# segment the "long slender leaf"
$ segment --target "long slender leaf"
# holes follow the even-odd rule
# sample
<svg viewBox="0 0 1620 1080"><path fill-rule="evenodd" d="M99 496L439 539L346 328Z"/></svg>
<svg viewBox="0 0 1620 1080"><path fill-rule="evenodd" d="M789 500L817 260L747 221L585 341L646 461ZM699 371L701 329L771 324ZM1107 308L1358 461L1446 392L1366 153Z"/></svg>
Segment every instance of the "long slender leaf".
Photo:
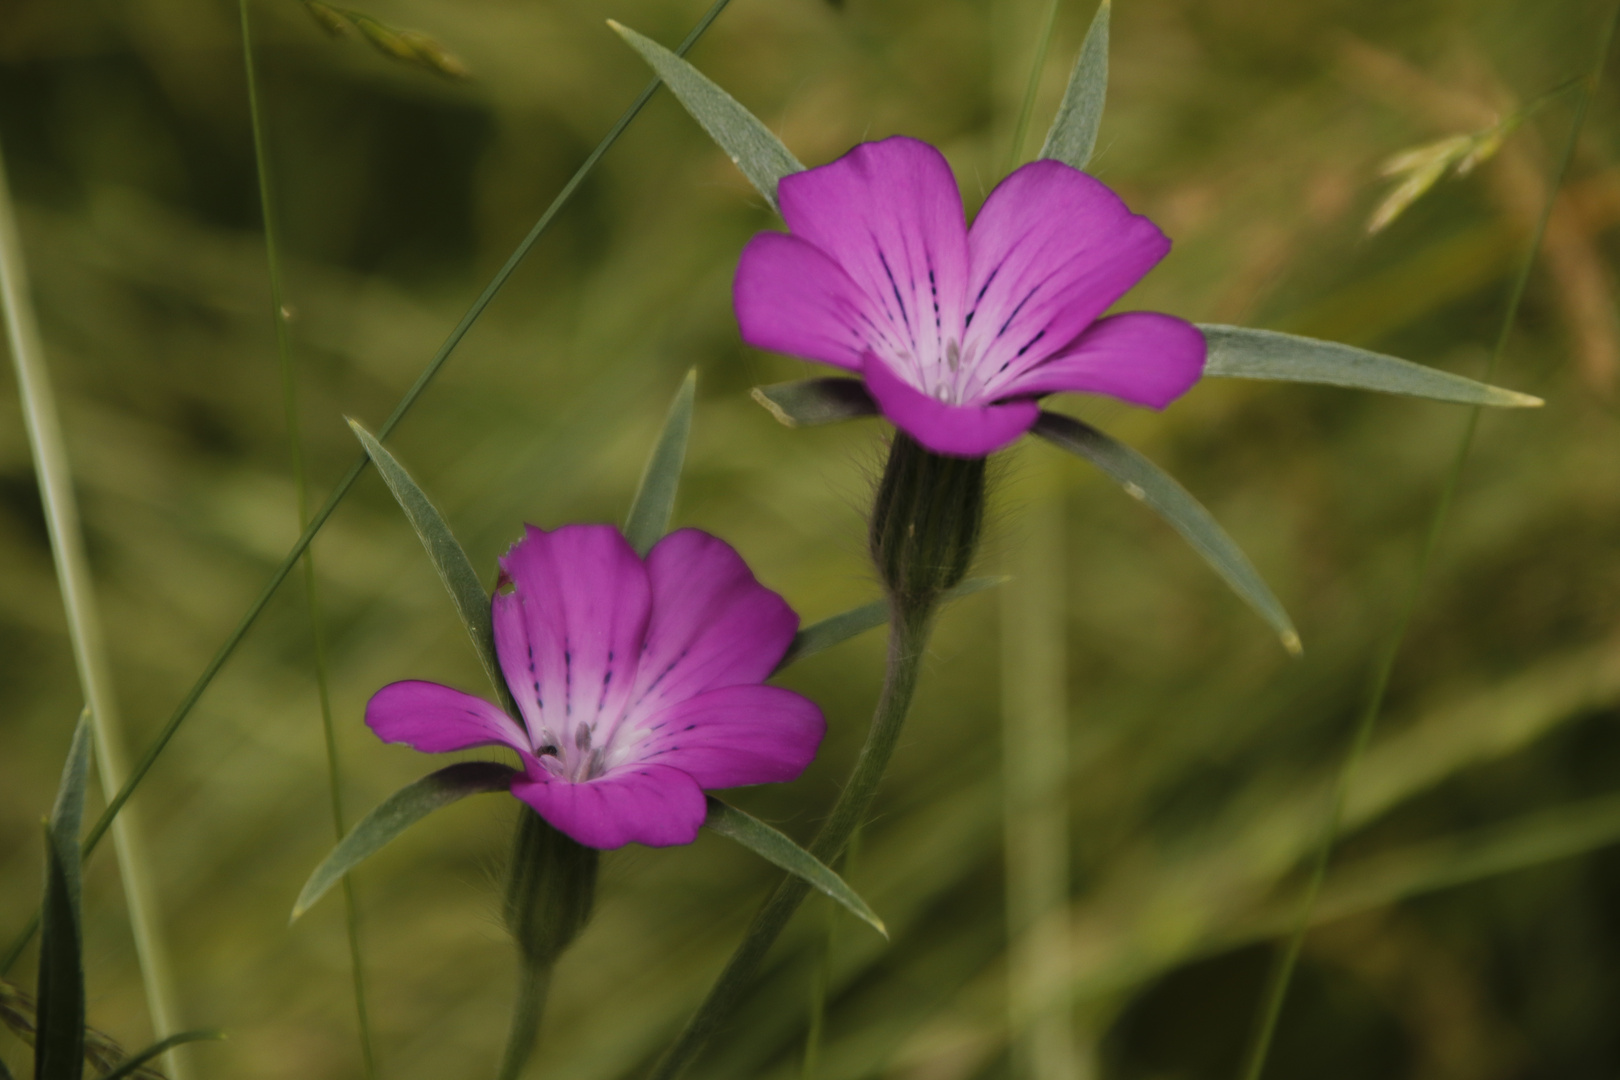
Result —
<svg viewBox="0 0 1620 1080"><path fill-rule="evenodd" d="M1544 404L1540 398L1504 389L1397 358L1333 342L1260 329L1207 324L1199 325L1210 347L1204 373L1210 376L1323 384L1472 405L1502 407L1536 407Z"/></svg>
<svg viewBox="0 0 1620 1080"><path fill-rule="evenodd" d="M1286 650L1297 655L1301 650L1299 637L1285 610L1247 558L1204 507L1168 475L1143 456L1101 432L1073 418L1043 411L1033 430L1061 448L1086 459L1121 485L1131 496L1145 503L1181 534L1234 591L1276 630Z"/></svg>
<svg viewBox="0 0 1620 1080"><path fill-rule="evenodd" d="M861 380L847 377L820 377L753 388L751 392L753 398L786 427L814 426L877 415L879 408Z"/></svg>
<svg viewBox="0 0 1620 1080"><path fill-rule="evenodd" d="M377 439L355 420L349 419L348 423L399 504L422 543L451 598L492 684L504 697L506 689L495 651L489 595L484 590L468 557L437 509L409 474Z"/></svg>
<svg viewBox="0 0 1620 1080"><path fill-rule="evenodd" d="M5 1064L4 1060L0 1060L0 1080L14 1080L13 1074Z"/></svg>
<svg viewBox="0 0 1620 1080"><path fill-rule="evenodd" d="M774 828L710 795L706 827L741 844L783 870L800 878L847 909L886 938L888 933L883 922L843 879L814 856Z"/></svg>
<svg viewBox="0 0 1620 1080"><path fill-rule="evenodd" d="M683 105L771 205L776 209L778 181L805 168L766 126L726 92L681 57L619 23L609 20L609 26L643 57Z"/></svg>
<svg viewBox="0 0 1620 1080"><path fill-rule="evenodd" d="M192 1042L220 1040L226 1037L221 1032L209 1030L193 1030L172 1035L156 1043L120 1064L116 1069L102 1077L101 1080L127 1080L138 1072L143 1066L178 1046Z"/></svg>
<svg viewBox="0 0 1620 1080"><path fill-rule="evenodd" d="M1086 169L1093 154L1106 100L1111 0L1102 0L1092 21L1070 77L1064 97L1040 152L1040 158L1060 161L1077 169Z"/></svg>
<svg viewBox="0 0 1620 1080"><path fill-rule="evenodd" d="M448 766L406 786L382 802L346 836L312 874L295 903L291 918L295 920L310 908L344 875L431 812L474 794L508 790L516 771L507 766L492 762L462 762Z"/></svg>
<svg viewBox="0 0 1620 1080"><path fill-rule="evenodd" d="M669 529L692 421L697 373L695 367L687 374L670 407L662 433L647 463L625 525L625 536L637 553L643 556Z"/></svg>
<svg viewBox="0 0 1620 1080"><path fill-rule="evenodd" d="M800 630L775 670L779 672L792 664L887 623L891 614L887 600L876 600L822 620ZM1006 579L998 577L982 577L967 580L942 596L941 604L947 604L987 588L1001 584Z"/></svg>
<svg viewBox="0 0 1620 1080"><path fill-rule="evenodd" d="M81 826L90 751L91 717L87 707L78 723L46 830L47 866L37 996L37 1026L35 1048L35 1080L79 1080L83 1071L85 1009L80 912L81 864L78 837Z"/></svg>

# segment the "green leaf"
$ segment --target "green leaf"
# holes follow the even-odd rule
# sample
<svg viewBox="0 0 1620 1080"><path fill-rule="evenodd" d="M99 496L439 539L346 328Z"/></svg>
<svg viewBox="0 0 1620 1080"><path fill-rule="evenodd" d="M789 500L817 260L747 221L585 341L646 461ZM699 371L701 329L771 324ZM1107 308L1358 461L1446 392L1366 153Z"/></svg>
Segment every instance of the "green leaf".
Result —
<svg viewBox="0 0 1620 1080"><path fill-rule="evenodd" d="M814 426L877 415L880 410L861 380L843 377L820 377L753 388L751 396L786 427Z"/></svg>
<svg viewBox="0 0 1620 1080"><path fill-rule="evenodd" d="M1204 507L1167 474L1138 453L1101 432L1073 418L1043 411L1033 430L1056 445L1089 461L1122 486L1131 496L1145 503L1181 534L1234 591L1277 631L1286 650L1297 656L1301 651L1300 639L1283 607L1247 558Z"/></svg>
<svg viewBox="0 0 1620 1080"><path fill-rule="evenodd" d="M143 1066L178 1046L193 1042L202 1041L222 1040L225 1036L221 1032L209 1030L195 1030L175 1034L156 1043L120 1064L116 1069L102 1077L101 1080L127 1080L138 1072Z"/></svg>
<svg viewBox="0 0 1620 1080"><path fill-rule="evenodd" d="M1210 348L1204 374L1208 376L1315 383L1480 406L1509 407L1540 407L1544 402L1536 397L1496 387L1397 358L1333 342L1266 330L1208 324L1199 326Z"/></svg>
<svg viewBox="0 0 1620 1080"><path fill-rule="evenodd" d="M440 578L447 589L488 677L503 701L507 698L507 688L496 657L489 595L484 590L470 561L440 513L409 474L377 439L355 420L349 418L348 423L397 501L422 543Z"/></svg>
<svg viewBox="0 0 1620 1080"><path fill-rule="evenodd" d="M0 1060L0 1080L14 1080L14 1076L3 1060Z"/></svg>
<svg viewBox="0 0 1620 1080"><path fill-rule="evenodd" d="M507 790L517 771L499 763L474 761L450 765L406 786L382 802L351 831L312 874L296 901L291 917L294 921L311 907L350 870L385 846L409 827L435 810L474 794Z"/></svg>
<svg viewBox="0 0 1620 1080"><path fill-rule="evenodd" d="M85 708L78 721L46 831L47 863L37 995L37 1026L35 1048L35 1080L79 1080L83 1072L85 1009L80 912L81 870L79 840L90 751L90 712Z"/></svg>
<svg viewBox="0 0 1620 1080"><path fill-rule="evenodd" d="M775 670L779 672L794 663L825 650L888 622L890 614L887 600L877 600L822 620L800 630ZM946 604L1004 582L1004 577L981 577L967 580L942 596L942 603Z"/></svg>
<svg viewBox="0 0 1620 1080"><path fill-rule="evenodd" d="M1105 103L1108 77L1108 59L1111 0L1102 0L1093 19L1072 72L1065 94L1039 155L1040 158L1057 160L1078 169L1085 169L1093 155Z"/></svg>
<svg viewBox="0 0 1620 1080"><path fill-rule="evenodd" d="M644 58L689 112L775 209L778 181L783 177L804 170L803 166L770 130L739 103L680 56L611 19L608 25Z"/></svg>
<svg viewBox="0 0 1620 1080"><path fill-rule="evenodd" d="M695 367L687 374L670 407L662 433L646 466L626 521L624 534L638 554L643 556L668 532L685 456L692 421L697 373Z"/></svg>
<svg viewBox="0 0 1620 1080"><path fill-rule="evenodd" d="M710 795L706 827L741 844L776 866L800 878L847 909L887 939L888 933L883 922L855 892L832 870L786 836L768 825Z"/></svg>

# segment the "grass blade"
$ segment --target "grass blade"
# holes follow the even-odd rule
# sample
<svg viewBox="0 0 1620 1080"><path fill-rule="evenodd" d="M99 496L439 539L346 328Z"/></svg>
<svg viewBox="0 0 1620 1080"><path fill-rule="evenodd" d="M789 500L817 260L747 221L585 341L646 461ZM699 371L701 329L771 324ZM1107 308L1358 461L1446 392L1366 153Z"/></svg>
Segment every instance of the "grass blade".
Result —
<svg viewBox="0 0 1620 1080"><path fill-rule="evenodd" d="M888 933L882 921L842 878L813 855L770 826L710 795L708 800L709 812L704 825L717 833L734 840L779 868L796 876L844 907L887 939Z"/></svg>
<svg viewBox="0 0 1620 1080"><path fill-rule="evenodd" d="M0 1080L14 1080L14 1076L3 1060L0 1060Z"/></svg>
<svg viewBox="0 0 1620 1080"><path fill-rule="evenodd" d="M877 415L880 410L861 380L843 377L820 377L753 388L750 395L782 424L790 428L814 426Z"/></svg>
<svg viewBox="0 0 1620 1080"><path fill-rule="evenodd" d="M662 433L646 466L626 521L624 532L627 539L638 554L644 556L669 529L692 421L697 373L695 367L687 374L670 407Z"/></svg>
<svg viewBox="0 0 1620 1080"><path fill-rule="evenodd" d="M1106 100L1111 0L1102 0L1090 26L1073 69L1061 104L1039 154L1040 158L1060 161L1077 169L1086 169L1093 154Z"/></svg>
<svg viewBox="0 0 1620 1080"><path fill-rule="evenodd" d="M780 179L805 168L766 126L726 92L681 57L619 23L609 19L609 26L643 57L692 116L746 176L774 210L777 206L777 186Z"/></svg>
<svg viewBox="0 0 1620 1080"><path fill-rule="evenodd" d="M1204 374L1208 376L1315 383L1471 405L1516 408L1542 406L1543 400L1397 358L1346 345L1267 330L1208 324L1199 326L1210 348Z"/></svg>
<svg viewBox="0 0 1620 1080"><path fill-rule="evenodd" d="M294 921L316 903L340 878L431 812L474 794L508 790L516 771L507 766L492 762L472 761L450 765L406 786L385 800L355 826L311 875L295 903L291 917Z"/></svg>
<svg viewBox="0 0 1620 1080"><path fill-rule="evenodd" d="M178 1046L193 1042L222 1040L225 1036L221 1032L209 1030L196 1030L174 1034L156 1043L132 1057L104 1076L100 1080L127 1080L138 1072L143 1066Z"/></svg>
<svg viewBox="0 0 1620 1080"><path fill-rule="evenodd" d="M890 617L889 601L877 600L824 619L800 630L775 670L779 672L792 664L887 623ZM1007 579L998 577L971 578L941 597L942 606L977 592L1003 583Z"/></svg>
<svg viewBox="0 0 1620 1080"><path fill-rule="evenodd" d="M81 826L89 760L92 721L87 707L77 725L46 831L47 868L43 909L43 928L38 972L35 1080L78 1080L82 1076L86 1017L80 921L81 868L78 835Z"/></svg>
<svg viewBox="0 0 1620 1080"><path fill-rule="evenodd" d="M297 540L145 751L84 839L86 853L96 847L188 715L309 546L369 463L364 455L350 467ZM386 438L404 418L481 315L609 149L616 142L661 84L657 77L644 88L578 168L505 263L471 305L379 430L378 438ZM676 55L684 55L722 13L732 0L715 0L676 50ZM15 964L40 923L36 916L0 960L0 975Z"/></svg>
<svg viewBox="0 0 1620 1080"><path fill-rule="evenodd" d="M349 418L348 423L406 516L421 542L451 598L491 683L504 699L507 692L495 651L489 594L482 587L468 557L438 510L409 474L380 442L357 421Z"/></svg>
<svg viewBox="0 0 1620 1080"><path fill-rule="evenodd" d="M1203 506L1167 474L1138 453L1092 427L1070 417L1043 411L1033 431L1057 446L1091 462L1174 527L1243 600L1275 629L1288 652L1297 655L1302 650L1298 634L1285 610L1248 559Z"/></svg>

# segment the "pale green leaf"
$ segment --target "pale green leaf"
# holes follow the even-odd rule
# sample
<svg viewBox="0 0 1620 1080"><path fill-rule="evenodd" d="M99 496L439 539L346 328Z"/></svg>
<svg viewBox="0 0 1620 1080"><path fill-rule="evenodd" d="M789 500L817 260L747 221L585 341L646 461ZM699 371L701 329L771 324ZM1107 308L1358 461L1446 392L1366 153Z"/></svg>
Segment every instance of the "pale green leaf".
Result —
<svg viewBox="0 0 1620 1080"><path fill-rule="evenodd" d="M1105 103L1108 78L1108 61L1111 0L1102 0L1093 19L1070 77L1065 94L1039 155L1043 159L1057 160L1078 169L1086 169L1093 154Z"/></svg>
<svg viewBox="0 0 1620 1080"><path fill-rule="evenodd" d="M1285 648L1294 655L1300 652L1300 640L1285 610L1247 558L1204 507L1167 474L1138 453L1092 427L1070 417L1043 411L1033 430L1056 445L1091 462L1122 486L1128 494L1149 506L1182 535L1235 592L1277 631Z"/></svg>
<svg viewBox="0 0 1620 1080"><path fill-rule="evenodd" d="M626 521L624 534L638 554L644 556L669 529L692 422L697 372L694 368L687 375L671 404L662 433L647 463Z"/></svg>
<svg viewBox="0 0 1620 1080"><path fill-rule="evenodd" d="M349 424L414 529L452 600L490 681L504 700L507 691L496 656L489 596L481 585L469 559L442 516L411 476L376 438L354 419Z"/></svg>
<svg viewBox="0 0 1620 1080"><path fill-rule="evenodd" d="M1210 347L1204 373L1208 376L1315 383L1473 405L1503 407L1537 407L1544 403L1537 397L1503 389L1404 360L1342 344L1267 330L1208 324L1198 326Z"/></svg>
<svg viewBox="0 0 1620 1080"><path fill-rule="evenodd" d="M499 763L475 761L450 765L406 786L382 802L351 830L312 874L295 903L291 918L296 919L311 907L350 870L385 846L409 827L433 811L474 794L508 790L517 771Z"/></svg>
<svg viewBox="0 0 1620 1080"><path fill-rule="evenodd" d="M81 878L80 831L90 755L91 717L87 707L78 721L45 834L47 858L37 990L36 1080L79 1080L83 1071L85 1005L80 908Z"/></svg>
<svg viewBox="0 0 1620 1080"><path fill-rule="evenodd" d="M888 600L876 600L822 620L800 630L775 671L780 671L792 664L887 623L890 616ZM942 596L942 603L947 604L982 590L1002 583L1006 579L995 577L981 577L967 580Z"/></svg>
<svg viewBox="0 0 1620 1080"><path fill-rule="evenodd" d="M609 26L643 57L683 105L773 207L777 207L777 185L780 179L805 168L771 131L738 102L681 57L627 27L609 19Z"/></svg>
<svg viewBox="0 0 1620 1080"><path fill-rule="evenodd" d="M807 427L878 415L880 410L861 380L847 377L819 377L753 388L751 396L784 425L790 427Z"/></svg>
<svg viewBox="0 0 1620 1080"><path fill-rule="evenodd" d="M741 844L783 870L796 876L844 907L887 938L888 933L883 922L840 876L779 831L710 795L706 827Z"/></svg>

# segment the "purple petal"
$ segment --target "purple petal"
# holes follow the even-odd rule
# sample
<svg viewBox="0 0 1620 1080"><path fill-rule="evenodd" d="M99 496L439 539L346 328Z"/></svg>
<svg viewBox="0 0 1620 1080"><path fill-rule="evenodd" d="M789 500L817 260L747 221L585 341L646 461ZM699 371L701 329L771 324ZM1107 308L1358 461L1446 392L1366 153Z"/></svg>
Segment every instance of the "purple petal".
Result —
<svg viewBox="0 0 1620 1080"><path fill-rule="evenodd" d="M637 680L634 711L639 716L718 687L762 682L774 669L790 645L798 627L798 616L779 595L758 583L742 558L724 541L695 529L682 529L665 536L648 553L646 565L653 596L653 610Z"/></svg>
<svg viewBox="0 0 1620 1080"><path fill-rule="evenodd" d="M682 770L659 764L638 764L624 767L598 779L580 783L557 779L540 767L531 767L526 777L513 782L512 793L533 807L546 821L581 844L600 849L613 849L634 841L654 847L692 843L706 816L706 800L696 780Z"/></svg>
<svg viewBox="0 0 1620 1080"><path fill-rule="evenodd" d="M1167 254L1171 243L1150 220L1135 214L1103 183L1061 162L1042 160L1022 166L1000 183L987 199L970 232L971 272L968 334L963 344L964 366L972 366L965 398L991 400L1006 396L1006 382L1069 344Z"/></svg>
<svg viewBox="0 0 1620 1080"><path fill-rule="evenodd" d="M528 724L536 746L570 744L580 723L592 724L599 715L618 716L628 699L649 616L651 593L645 567L616 528L606 525L571 525L549 532L528 525L525 537L500 560L503 574L513 587L509 594L498 594L492 607L498 656L507 682Z"/></svg>
<svg viewBox="0 0 1620 1080"><path fill-rule="evenodd" d="M645 739L634 748L636 758L676 767L694 777L702 788L708 789L793 780L799 776L814 757L825 733L825 721L818 706L797 693L770 685L728 686L675 704L654 716Z"/></svg>
<svg viewBox="0 0 1620 1080"><path fill-rule="evenodd" d="M793 234L823 251L844 270L863 295L868 347L913 366L920 384L928 384L923 375L944 365L948 343L957 337L965 306L968 263L966 230L960 196L949 165L937 149L915 139L897 137L858 146L835 162L782 178L778 191L782 214Z"/></svg>
<svg viewBox="0 0 1620 1080"><path fill-rule="evenodd" d="M1069 348L1011 381L1006 392L1035 395L1058 392L1078 392L1103 394L1160 410L1193 386L1202 375L1207 349L1204 337L1194 325L1168 315L1136 311L1104 318L1091 326Z"/></svg>
<svg viewBox="0 0 1620 1080"><path fill-rule="evenodd" d="M922 393L888 368L881 359L868 353L863 373L866 384L885 415L900 429L932 452L959 457L982 457L1011 443L1032 427L1039 415L1039 408L1033 400L1018 400L997 404L951 405Z"/></svg>
<svg viewBox="0 0 1620 1080"><path fill-rule="evenodd" d="M451 752L484 745L500 744L512 747L527 755L530 749L528 737L519 724L493 704L481 698L436 683L414 680L391 683L374 694L366 705L365 722L385 742L406 744L420 751L432 753Z"/></svg>
<svg viewBox="0 0 1620 1080"><path fill-rule="evenodd" d="M858 371L868 333L868 302L843 269L819 248L797 237L771 232L757 234L743 250L734 281L734 306L743 341L755 346Z"/></svg>

